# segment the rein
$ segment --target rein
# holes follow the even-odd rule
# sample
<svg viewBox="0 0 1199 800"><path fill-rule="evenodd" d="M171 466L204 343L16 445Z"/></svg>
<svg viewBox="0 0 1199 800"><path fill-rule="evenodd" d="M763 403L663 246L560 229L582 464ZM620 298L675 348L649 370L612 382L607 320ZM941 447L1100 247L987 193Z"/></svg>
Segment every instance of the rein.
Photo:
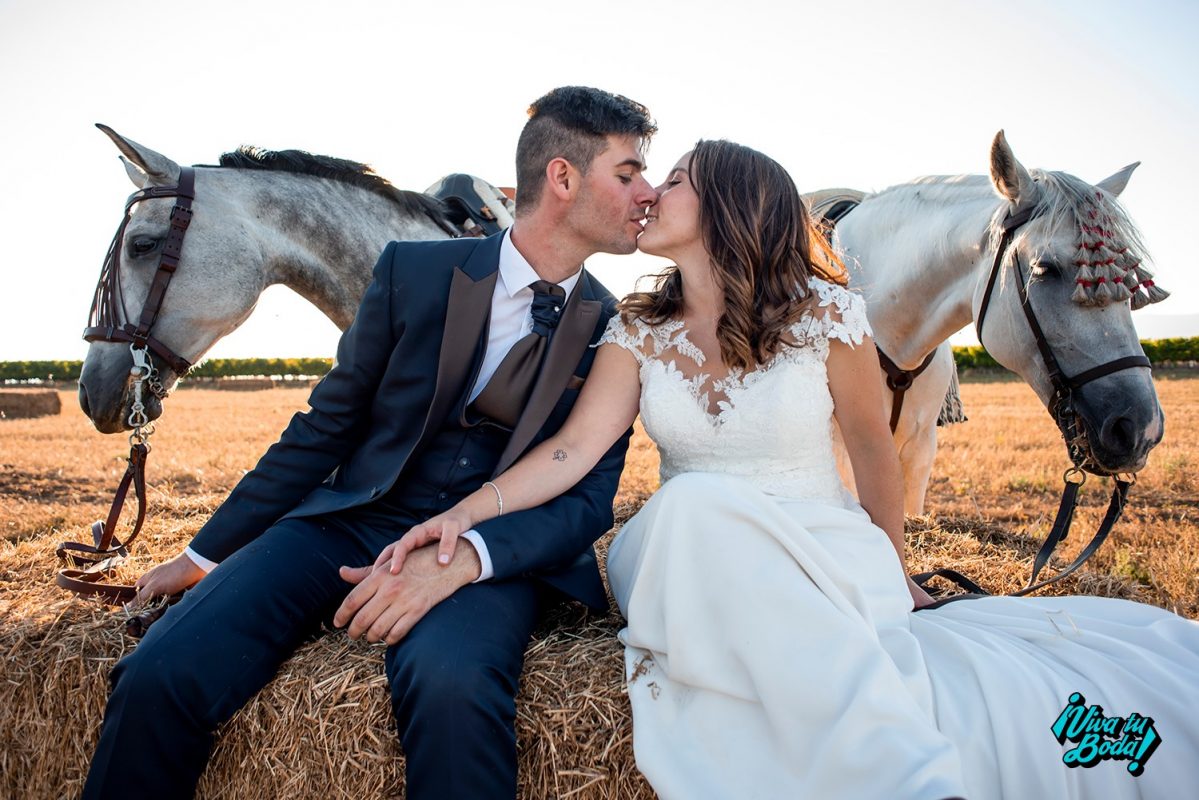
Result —
<svg viewBox="0 0 1199 800"><path fill-rule="evenodd" d="M109 605L122 605L136 598L136 587L103 582L128 559L130 548L141 530L146 514L145 464L150 451L149 438L154 429L145 413L145 391L163 399L165 392L147 350L154 352L181 376L191 368L190 362L150 335L157 318L172 277L178 266L183 240L192 218L191 202L194 198L194 168L182 167L177 186L149 187L132 194L126 202L125 214L106 255L83 337L87 341L128 342L132 356L133 398L128 422L132 429L127 468L118 485L107 518L91 525L92 543L61 542L55 551L59 560L71 566L59 570L55 584L82 596L96 597ZM136 324L127 318L120 276L120 250L134 206L145 199L176 197L170 216L170 228L146 299ZM131 485L137 502L137 515L130 535L122 542L114 534Z"/></svg>
<svg viewBox="0 0 1199 800"><path fill-rule="evenodd" d="M1126 479L1113 474L1113 490L1106 514L1092 538L1070 565L1053 577L1037 582L1037 578L1056 548L1069 532L1077 505L1079 492L1088 472L1101 474L1089 451L1074 408L1073 392L1087 383L1122 370L1141 367L1151 368L1151 362L1143 355L1114 359L1070 377L1065 376L1031 307L1024 272L1017 252L1012 259L1021 306L1045 365L1054 390L1049 406L1050 413L1063 435L1073 465L1063 475L1064 486L1059 508L1052 526L1036 556L1028 584L1011 596L1022 596L1061 580L1076 570L1097 551L1123 512L1130 486L1135 482L1135 472ZM985 317L1006 254L1018 229L1036 216L1036 206L1029 206L1005 217L1001 235L985 289L976 323L976 332L981 345ZM975 583L953 569L942 569L911 576L922 589L933 576L945 578L966 590L968 594L951 597L926 608L933 608L942 603L967 597L990 594Z"/></svg>

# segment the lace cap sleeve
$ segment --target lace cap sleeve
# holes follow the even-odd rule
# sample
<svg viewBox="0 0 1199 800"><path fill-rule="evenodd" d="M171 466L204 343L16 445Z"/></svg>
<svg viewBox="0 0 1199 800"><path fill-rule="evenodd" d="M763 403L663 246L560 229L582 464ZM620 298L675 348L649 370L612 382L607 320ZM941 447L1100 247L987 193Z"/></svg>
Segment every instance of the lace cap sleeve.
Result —
<svg viewBox="0 0 1199 800"><path fill-rule="evenodd" d="M621 315L617 313L611 317L606 328L597 345L615 344L631 352L636 358L639 364L645 361L646 355L643 351L643 344L648 330L639 318L634 318L630 323L626 323L622 320Z"/></svg>
<svg viewBox="0 0 1199 800"><path fill-rule="evenodd" d="M809 284L817 297L817 306L813 311L806 333L821 335L828 339L835 339L852 346L860 345L865 336L872 336L872 331L867 319L865 302L861 295L840 285L813 278Z"/></svg>

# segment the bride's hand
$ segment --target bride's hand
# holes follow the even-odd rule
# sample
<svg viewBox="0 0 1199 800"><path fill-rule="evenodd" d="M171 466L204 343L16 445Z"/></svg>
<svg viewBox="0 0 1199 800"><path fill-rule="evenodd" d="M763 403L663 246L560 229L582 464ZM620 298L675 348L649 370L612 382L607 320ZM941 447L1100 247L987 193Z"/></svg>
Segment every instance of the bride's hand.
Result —
<svg viewBox="0 0 1199 800"><path fill-rule="evenodd" d="M908 588L914 603L914 609L918 609L933 604L935 601L929 594L909 577L907 579Z"/></svg>
<svg viewBox="0 0 1199 800"><path fill-rule="evenodd" d="M389 571L393 574L399 574L409 553L418 548L439 540L437 561L443 566L449 564L453 558L459 536L471 529L473 522L465 512L452 509L412 528L398 540L385 548L375 562L375 566L382 566L390 560L391 564Z"/></svg>

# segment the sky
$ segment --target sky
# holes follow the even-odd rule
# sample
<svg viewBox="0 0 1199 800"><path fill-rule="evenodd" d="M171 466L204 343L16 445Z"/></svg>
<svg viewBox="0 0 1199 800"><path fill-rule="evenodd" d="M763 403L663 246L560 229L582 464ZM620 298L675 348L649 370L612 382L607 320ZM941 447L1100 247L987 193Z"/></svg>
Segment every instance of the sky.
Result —
<svg viewBox="0 0 1199 800"><path fill-rule="evenodd" d="M1134 316L1143 335L1199 335L1199 276L1188 255L1195 228L1199 114L1199 4L1190 0L1009 0L803 3L768 0L653 2L382 3L363 0L166 3L137 0L0 0L0 172L8 190L0 192L3 292L0 296L0 360L83 358L87 346L80 338L99 267L131 187L111 142L92 125L98 121L180 163L210 163L241 144L300 149L366 162L401 188L422 189L449 172L469 172L500 186L515 183L514 149L529 103L554 86L584 83L624 94L648 106L661 127L649 153L649 179L656 184L697 138L728 138L760 149L783 163L803 191L838 185L874 191L925 174L986 173L991 139L1000 128L1025 166L1065 170L1095 183L1132 161L1143 161L1121 199L1144 234L1159 282L1173 297ZM332 356L338 332L320 313L285 288L269 288L251 319L210 351L209 357ZM662 263L648 256L594 257L588 266L619 296Z"/></svg>

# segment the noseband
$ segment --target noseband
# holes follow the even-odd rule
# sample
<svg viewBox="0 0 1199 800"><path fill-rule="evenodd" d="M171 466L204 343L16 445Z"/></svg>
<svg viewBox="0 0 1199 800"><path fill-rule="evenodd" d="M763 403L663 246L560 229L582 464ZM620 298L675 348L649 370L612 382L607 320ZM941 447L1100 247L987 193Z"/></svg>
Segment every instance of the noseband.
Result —
<svg viewBox="0 0 1199 800"><path fill-rule="evenodd" d="M177 375L184 375L193 365L150 334L159 314L169 284L178 266L183 240L192 218L191 204L194 197L194 168L181 167L178 185L148 187L130 195L126 203L124 217L108 250L94 295L88 324L83 333L85 341L129 342L132 349L144 351L148 348L165 361ZM135 205L144 200L175 196L176 202L170 214L170 226L149 291L136 324L127 317L120 275L120 253L125 232Z"/></svg>
<svg viewBox="0 0 1199 800"><path fill-rule="evenodd" d="M1085 433L1082 429L1074 405L1074 392L1087 383L1122 370L1141 367L1151 368L1151 363L1145 355L1124 357L1103 363L1071 377L1066 376L1055 357L1031 306L1026 280L1018 253L1014 253L1012 259L1021 306L1053 386L1053 394L1048 409L1065 438L1070 457L1076 467L1095 474L1104 474L1092 457ZM1002 224L1002 233L984 292L976 324L977 337L983 346L983 325L993 291L1007 251L1018 229L1036 217L1036 206L1029 206L1013 214L1009 212Z"/></svg>

